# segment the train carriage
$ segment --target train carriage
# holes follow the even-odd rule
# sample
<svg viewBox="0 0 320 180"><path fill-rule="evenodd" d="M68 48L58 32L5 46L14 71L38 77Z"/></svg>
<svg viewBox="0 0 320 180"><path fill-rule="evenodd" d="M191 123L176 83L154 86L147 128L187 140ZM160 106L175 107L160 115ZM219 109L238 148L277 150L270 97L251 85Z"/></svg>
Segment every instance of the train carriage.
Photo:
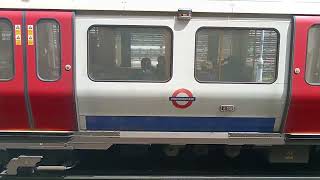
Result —
<svg viewBox="0 0 320 180"><path fill-rule="evenodd" d="M3 151L20 150L22 155L24 150L48 150L107 149L113 145L122 144L163 144L172 145L201 144L214 145L221 144L229 147L247 145L266 147L270 152L270 160L274 162L305 162L308 158L308 151L319 143L320 125L318 121L318 113L320 109L320 63L319 59L320 39L320 12L318 8L319 2L301 1L261 1L257 0L217 1L206 0L198 1L153 2L141 0L112 1L84 0L74 1L0 0L0 147ZM16 174L17 167L29 165L34 168L42 157L41 153L36 156L20 156L13 158L7 163L7 174ZM278 156L280 150L284 155Z"/></svg>

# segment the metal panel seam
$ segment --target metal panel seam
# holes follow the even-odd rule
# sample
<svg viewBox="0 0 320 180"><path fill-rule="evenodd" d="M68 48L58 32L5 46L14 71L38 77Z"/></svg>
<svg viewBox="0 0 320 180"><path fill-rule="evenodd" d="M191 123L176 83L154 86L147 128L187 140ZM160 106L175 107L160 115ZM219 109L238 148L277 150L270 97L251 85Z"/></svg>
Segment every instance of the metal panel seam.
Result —
<svg viewBox="0 0 320 180"><path fill-rule="evenodd" d="M23 63L24 69L24 91L26 107L28 115L29 127L32 129L34 129L34 122L33 118L32 111L29 94L28 87L28 68L27 63L28 65L27 50L27 45L26 28L27 24L26 23L26 13L27 12L23 11L22 18L22 34L23 42L22 40L23 50Z"/></svg>

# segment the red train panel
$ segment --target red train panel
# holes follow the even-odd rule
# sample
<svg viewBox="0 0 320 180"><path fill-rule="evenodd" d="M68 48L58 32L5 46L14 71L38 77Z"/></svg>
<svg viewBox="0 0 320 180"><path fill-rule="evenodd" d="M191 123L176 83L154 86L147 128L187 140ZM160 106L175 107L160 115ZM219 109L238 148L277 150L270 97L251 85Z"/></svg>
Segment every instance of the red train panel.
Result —
<svg viewBox="0 0 320 180"><path fill-rule="evenodd" d="M294 46L294 59L292 77L292 90L291 99L288 116L286 123L285 130L286 133L294 133L315 134L319 134L320 132L320 86L316 85L311 85L307 83L305 79L306 73L306 62L307 52L308 34L309 30L312 26L316 24L320 24L320 17L312 16L299 16L295 18Z"/></svg>
<svg viewBox="0 0 320 180"><path fill-rule="evenodd" d="M2 24L3 26L7 26L7 30L1 32L2 42L3 53L14 53L13 58L13 73L11 77L7 79L0 80L0 130L10 130L8 129L24 130L29 128L28 117L25 98L24 91L24 71L23 52L23 48L21 39L22 15L22 11L0 11L0 20L4 20L10 23L6 25ZM11 43L12 41L13 49L5 49L7 43ZM2 67L9 65L1 64ZM9 36L10 32L11 30L11 35ZM4 41L8 39L8 42ZM5 54L1 55L6 56ZM2 72L4 69L1 69Z"/></svg>
<svg viewBox="0 0 320 180"><path fill-rule="evenodd" d="M73 47L72 23L73 13L69 12L51 12L28 11L26 14L26 22L28 38L27 46L28 62L28 86L34 126L36 130L65 130L67 131L76 129L76 119L74 93L73 78ZM51 52L50 46L47 48L40 48L46 45L46 42L42 42L43 39L47 39L51 44L55 44L60 47L61 51ZM60 68L60 72L55 73L59 75L46 75L46 70L42 71L45 74L40 76L41 68L48 67L48 70ZM46 63L46 61L51 61L49 57L50 53L56 55L54 56L61 59L53 62L61 63L55 66ZM49 76L55 76L58 78L54 79L50 78ZM45 31L41 31L41 26L44 26ZM34 41L30 42L31 37ZM39 36L37 40L37 32ZM36 44L40 43L38 47ZM40 25L41 22L45 23ZM51 32L46 32L51 30Z"/></svg>

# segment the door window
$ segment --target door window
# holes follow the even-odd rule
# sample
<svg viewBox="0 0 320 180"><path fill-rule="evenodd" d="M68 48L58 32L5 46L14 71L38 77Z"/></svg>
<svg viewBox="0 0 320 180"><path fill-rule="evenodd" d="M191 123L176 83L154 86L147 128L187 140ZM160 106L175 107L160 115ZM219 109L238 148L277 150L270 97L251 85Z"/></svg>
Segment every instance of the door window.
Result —
<svg viewBox="0 0 320 180"><path fill-rule="evenodd" d="M41 20L37 23L36 36L36 51L37 71L38 77L43 81L55 81L61 78L61 67L60 32L60 28L58 22L54 20Z"/></svg>
<svg viewBox="0 0 320 180"><path fill-rule="evenodd" d="M5 19L0 19L0 80L4 81L12 79L14 75L14 68L13 41L13 32L11 22Z"/></svg>
<svg viewBox="0 0 320 180"><path fill-rule="evenodd" d="M309 29L308 36L307 54L306 61L306 70L305 77L306 81L310 84L318 84L319 86L320 80L320 25L315 25Z"/></svg>

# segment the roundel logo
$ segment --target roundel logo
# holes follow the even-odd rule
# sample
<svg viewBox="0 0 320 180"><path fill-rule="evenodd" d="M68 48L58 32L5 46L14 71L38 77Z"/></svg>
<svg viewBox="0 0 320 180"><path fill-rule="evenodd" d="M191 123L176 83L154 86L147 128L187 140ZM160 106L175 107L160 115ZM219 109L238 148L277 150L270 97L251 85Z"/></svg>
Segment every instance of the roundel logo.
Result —
<svg viewBox="0 0 320 180"><path fill-rule="evenodd" d="M195 99L197 98L193 97L193 96L192 92L187 89L182 88L175 91L174 92L170 98L169 96L169 99L176 108L183 109L187 108L192 105L193 101L197 100Z"/></svg>

